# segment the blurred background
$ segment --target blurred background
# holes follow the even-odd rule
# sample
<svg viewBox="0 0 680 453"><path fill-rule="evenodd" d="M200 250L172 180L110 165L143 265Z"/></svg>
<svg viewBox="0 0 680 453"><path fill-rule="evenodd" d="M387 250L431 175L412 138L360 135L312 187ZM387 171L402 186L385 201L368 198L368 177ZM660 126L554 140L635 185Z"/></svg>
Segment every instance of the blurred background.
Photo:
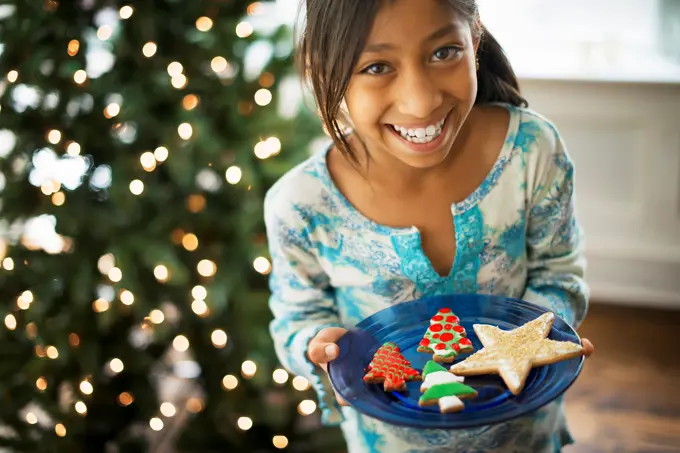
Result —
<svg viewBox="0 0 680 453"><path fill-rule="evenodd" d="M290 61L299 0L256 1L234 0L22 0L0 4L0 292L4 327L0 328L0 452L80 452L344 452L339 430L321 427L315 397L308 382L279 368L268 333L267 278L270 269L262 220L262 198L269 186L288 169L327 144L308 94L303 91ZM680 324L680 0L514 0L479 0L483 21L505 48L532 108L556 122L576 163L578 208L586 233L593 306L580 334L593 340L597 351L565 399L577 443L569 452L680 452L680 359L676 332Z"/></svg>

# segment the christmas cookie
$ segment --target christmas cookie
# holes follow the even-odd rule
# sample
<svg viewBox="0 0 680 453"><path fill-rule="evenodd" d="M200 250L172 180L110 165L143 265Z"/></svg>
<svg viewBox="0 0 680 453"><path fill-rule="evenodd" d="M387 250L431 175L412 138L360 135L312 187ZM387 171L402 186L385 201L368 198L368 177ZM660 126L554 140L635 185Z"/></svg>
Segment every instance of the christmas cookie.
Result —
<svg viewBox="0 0 680 453"><path fill-rule="evenodd" d="M417 370L413 369L410 362L405 359L397 345L388 341L382 345L375 353L372 360L367 369L367 372L363 379L366 383L383 383L385 392L394 391L402 391L406 389L406 382L420 380L420 375Z"/></svg>
<svg viewBox="0 0 680 453"><path fill-rule="evenodd" d="M455 375L447 370L439 364L431 360L426 365L423 371L423 382L421 386L421 390L422 394L419 400L419 406L426 406L438 403L441 413L458 412L464 408L464 404L462 400L466 398L473 398L477 396L477 391L471 387L463 384L464 377Z"/></svg>
<svg viewBox="0 0 680 453"><path fill-rule="evenodd" d="M585 354L583 347L575 343L567 341L554 341L547 338L554 321L554 313L547 313L511 331L504 331L495 326L475 324L473 327L484 348L450 368L450 372L463 376L487 374L499 374L513 395L519 394L523 389L528 375L532 368L558 362Z"/></svg>
<svg viewBox="0 0 680 453"><path fill-rule="evenodd" d="M433 360L437 362L449 363L453 362L458 355L464 353L473 352L474 349L471 342L466 336L466 330L459 324L460 320L449 308L441 308L436 315L431 318L429 327L419 345L417 351L424 353L433 354Z"/></svg>

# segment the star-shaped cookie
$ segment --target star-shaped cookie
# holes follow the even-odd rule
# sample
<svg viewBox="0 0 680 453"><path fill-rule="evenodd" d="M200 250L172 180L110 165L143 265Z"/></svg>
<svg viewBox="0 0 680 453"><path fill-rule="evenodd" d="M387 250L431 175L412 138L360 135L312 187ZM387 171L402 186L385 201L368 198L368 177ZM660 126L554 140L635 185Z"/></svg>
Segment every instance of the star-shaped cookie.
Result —
<svg viewBox="0 0 680 453"><path fill-rule="evenodd" d="M567 341L554 341L547 338L553 324L555 315L549 312L519 327L509 331L505 331L495 326L479 324L472 325L474 330L484 347L464 360L450 367L450 372L460 376L468 376L486 374L499 374L513 395L519 394L523 390L528 374L532 368L558 362L585 354L583 347L575 343Z"/></svg>

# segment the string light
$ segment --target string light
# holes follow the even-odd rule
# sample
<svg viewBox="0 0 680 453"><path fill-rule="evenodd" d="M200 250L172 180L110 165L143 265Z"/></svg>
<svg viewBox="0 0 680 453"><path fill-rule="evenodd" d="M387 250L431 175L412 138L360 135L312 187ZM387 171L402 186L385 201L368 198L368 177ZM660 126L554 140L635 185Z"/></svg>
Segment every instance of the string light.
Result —
<svg viewBox="0 0 680 453"><path fill-rule="evenodd" d="M12 258L8 257L6 257L2 262L2 264L3 268L9 271L13 270L14 268L14 262Z"/></svg>
<svg viewBox="0 0 680 453"><path fill-rule="evenodd" d="M204 16L200 17L196 20L196 27L199 31L203 32L207 32L211 29L213 25L213 21L209 18Z"/></svg>
<svg viewBox="0 0 680 453"><path fill-rule="evenodd" d="M237 425L241 430L246 431L250 429L253 425L252 419L248 417L240 417L237 421Z"/></svg>
<svg viewBox="0 0 680 453"><path fill-rule="evenodd" d="M202 400L198 398L191 398L187 400L186 405L187 410L191 413L197 413L201 412L204 408L204 404Z"/></svg>
<svg viewBox="0 0 680 453"><path fill-rule="evenodd" d="M188 123L183 123L178 126L178 134L183 140L187 140L190 139L193 134L193 130L192 126Z"/></svg>
<svg viewBox="0 0 680 453"><path fill-rule="evenodd" d="M179 335L174 338L173 343L173 347L176 351L181 352L183 352L187 351L190 345L189 340L183 335Z"/></svg>
<svg viewBox="0 0 680 453"><path fill-rule="evenodd" d="M235 166L232 166L227 169L225 173L225 177L227 182L233 185L237 184L241 179L242 177L242 171L239 167Z"/></svg>
<svg viewBox="0 0 680 453"><path fill-rule="evenodd" d="M170 63L167 67L167 71L170 77L174 77L180 75L183 71L183 67L181 63L175 61Z"/></svg>
<svg viewBox="0 0 680 453"><path fill-rule="evenodd" d="M126 6L121 7L119 11L119 15L121 19L129 19L132 15L134 11L132 7L128 5L124 5Z"/></svg>
<svg viewBox="0 0 680 453"><path fill-rule="evenodd" d="M31 412L28 412L26 415L26 422L33 425L38 423L38 419L37 419L36 415Z"/></svg>
<svg viewBox="0 0 680 453"><path fill-rule="evenodd" d="M22 310L28 310L33 300L32 294L29 291L28 294L31 295L27 297L23 294L17 298L17 307Z"/></svg>
<svg viewBox="0 0 680 453"><path fill-rule="evenodd" d="M207 290L201 285L197 285L192 288L191 293L192 297L195 299L200 300L204 300L207 296Z"/></svg>
<svg viewBox="0 0 680 453"><path fill-rule="evenodd" d="M182 244L184 248L188 251L195 251L197 248L199 243L196 235L192 233L186 233L182 238Z"/></svg>
<svg viewBox="0 0 680 453"><path fill-rule="evenodd" d="M46 357L47 356L45 351L43 347L40 345L36 345L34 350L37 357L42 358Z"/></svg>
<svg viewBox="0 0 680 453"><path fill-rule="evenodd" d="M197 270L200 275L204 277L209 277L214 276L217 270L216 264L212 261L206 259L202 259L197 265Z"/></svg>
<svg viewBox="0 0 680 453"><path fill-rule="evenodd" d="M142 166L145 171L149 172L153 171L156 167L156 159L153 152L147 151L140 156L140 162Z"/></svg>
<svg viewBox="0 0 680 453"><path fill-rule="evenodd" d="M293 378L292 384L295 389L299 391L304 391L309 389L310 385L309 381L305 378L302 376L297 376Z"/></svg>
<svg viewBox="0 0 680 453"><path fill-rule="evenodd" d="M52 203L56 206L62 206L65 202L65 194L62 192L57 192L53 194L51 199Z"/></svg>
<svg viewBox="0 0 680 453"><path fill-rule="evenodd" d="M80 414L85 415L87 412L87 407L84 402L80 401L79 401L75 403L75 410Z"/></svg>
<svg viewBox="0 0 680 453"><path fill-rule="evenodd" d="M78 84L83 84L87 79L87 72L81 69L75 72L73 77L74 81Z"/></svg>
<svg viewBox="0 0 680 453"><path fill-rule="evenodd" d="M12 314L7 314L4 321L5 322L5 326L10 330L15 330L17 326L17 322L16 317Z"/></svg>
<svg viewBox="0 0 680 453"><path fill-rule="evenodd" d="M40 391L44 391L46 390L48 385L46 379L43 377L39 377L36 381L36 386Z"/></svg>
<svg viewBox="0 0 680 453"><path fill-rule="evenodd" d="M111 370L115 373L119 373L123 371L124 369L124 365L122 361L118 358L115 358L110 361L109 366Z"/></svg>
<svg viewBox="0 0 680 453"><path fill-rule="evenodd" d="M50 180L45 182L45 183L41 185L41 192L46 195L51 195L56 192L60 190L61 186L61 185L58 181L54 180Z"/></svg>
<svg viewBox="0 0 680 453"><path fill-rule="evenodd" d="M238 380L235 376L231 375L227 375L223 377L222 383L223 387L227 390L231 390L235 389L238 385Z"/></svg>
<svg viewBox="0 0 680 453"><path fill-rule="evenodd" d="M247 14L250 15L254 15L262 13L263 10L262 5L259 1L258 1L251 3L247 8Z"/></svg>
<svg viewBox="0 0 680 453"><path fill-rule="evenodd" d="M37 336L38 332L37 331L37 327L35 323L36 322L29 322L26 326L26 333L28 338L32 340L34 340Z"/></svg>
<svg viewBox="0 0 680 453"><path fill-rule="evenodd" d="M105 41L112 37L113 31L112 27L111 27L107 25L103 25L97 29L97 36L100 40Z"/></svg>
<svg viewBox="0 0 680 453"><path fill-rule="evenodd" d="M61 133L59 130L53 129L48 132L47 137L48 141L52 144L58 144L61 139Z"/></svg>
<svg viewBox="0 0 680 453"><path fill-rule="evenodd" d="M154 269L154 275L156 279L160 282L165 282L167 281L169 277L169 273L168 268L164 265L157 265Z"/></svg>
<svg viewBox="0 0 680 453"><path fill-rule="evenodd" d="M244 21L239 23L238 23L235 30L236 31L236 35L241 38L245 38L249 36L253 33L253 26L248 22Z"/></svg>
<svg viewBox="0 0 680 453"><path fill-rule="evenodd" d="M60 437L65 437L67 433L66 429L64 425L60 423L59 423L55 425L55 433Z"/></svg>
<svg viewBox="0 0 680 453"><path fill-rule="evenodd" d="M100 40L105 41L109 39L113 33L113 28L112 28L108 25L103 25L97 29L97 38L102 39Z"/></svg>
<svg viewBox="0 0 680 453"><path fill-rule="evenodd" d="M114 254L108 253L101 256L98 260L97 265L98 269L102 274L106 274L115 267L115 259Z"/></svg>
<svg viewBox="0 0 680 453"><path fill-rule="evenodd" d="M272 267L268 259L264 257L258 257L254 260L253 265L254 269L259 273L265 275L270 273L272 268Z"/></svg>
<svg viewBox="0 0 680 453"><path fill-rule="evenodd" d="M122 279L122 272L119 268L115 267L113 267L108 273L107 275L109 279L113 282L120 282Z"/></svg>
<svg viewBox="0 0 680 453"><path fill-rule="evenodd" d="M206 303L202 300L194 300L192 303L191 307L193 312L197 315L201 317L207 316L208 312L208 307Z"/></svg>
<svg viewBox="0 0 680 453"><path fill-rule="evenodd" d="M17 81L19 73L16 70L12 70L7 73L7 80L11 83L13 83Z"/></svg>
<svg viewBox="0 0 680 453"><path fill-rule="evenodd" d="M270 137L267 139L259 142L255 145L254 149L254 153L257 157L261 159L265 159L270 157L279 153L281 149L281 144L277 137Z"/></svg>
<svg viewBox="0 0 680 453"><path fill-rule="evenodd" d="M275 383L281 385L285 384L288 380L289 379L289 375L286 370L282 369L275 369L272 376Z"/></svg>
<svg viewBox="0 0 680 453"><path fill-rule="evenodd" d="M307 399L300 402L298 406L298 411L301 415L306 416L310 415L315 411L317 406L315 402L312 400Z"/></svg>
<svg viewBox="0 0 680 453"><path fill-rule="evenodd" d="M171 403L167 402L165 402L161 404L160 408L160 412L166 417L172 417L176 414L176 410L175 406Z"/></svg>
<svg viewBox="0 0 680 453"><path fill-rule="evenodd" d="M101 298L99 298L93 302L93 310L98 313L100 313L104 312L108 310L110 305L108 300Z"/></svg>
<svg viewBox="0 0 680 453"><path fill-rule="evenodd" d="M134 302L134 295L128 290L122 290L119 295L119 298L121 302L125 305L132 305Z"/></svg>
<svg viewBox="0 0 680 453"><path fill-rule="evenodd" d="M274 84L275 80L275 78L273 74L269 72L263 72L260 76L258 80L260 85L265 88L269 88L270 87Z"/></svg>
<svg viewBox="0 0 680 453"><path fill-rule="evenodd" d="M59 355L57 348L53 346L48 346L45 350L46 356L51 359L57 359Z"/></svg>
<svg viewBox="0 0 680 453"><path fill-rule="evenodd" d="M164 162L168 157L169 152L167 148L162 146L155 148L154 155L156 161L160 162Z"/></svg>
<svg viewBox="0 0 680 453"><path fill-rule="evenodd" d="M92 394L94 389L92 385L89 381L85 380L80 383L79 387L81 392L86 395L90 395Z"/></svg>
<svg viewBox="0 0 680 453"><path fill-rule="evenodd" d="M72 141L70 142L69 142L66 148L67 154L74 157L79 155L81 151L81 147L80 146L77 142L73 141Z"/></svg>
<svg viewBox="0 0 680 453"><path fill-rule="evenodd" d="M149 317L152 323L156 324L160 324L164 322L165 318L165 317L164 313L160 310L159 309L155 309L150 312L150 313Z"/></svg>
<svg viewBox="0 0 680 453"><path fill-rule="evenodd" d="M149 424L151 428L155 431L159 431L163 429L164 425L162 420L159 417L155 417L150 420Z"/></svg>
<svg viewBox="0 0 680 453"><path fill-rule="evenodd" d="M254 96L255 103L261 106L266 106L271 102L273 97L271 91L265 88L260 88L262 89L257 90Z"/></svg>
<svg viewBox="0 0 680 453"><path fill-rule="evenodd" d="M187 206L191 213L197 213L201 211L205 208L206 202L205 198L200 194L191 194L187 199Z"/></svg>
<svg viewBox="0 0 680 453"><path fill-rule="evenodd" d="M67 52L69 56L73 56L77 55L80 45L79 41L76 39L72 39L68 44L67 48Z"/></svg>
<svg viewBox="0 0 680 453"><path fill-rule="evenodd" d="M256 373L257 369L257 365L251 360L247 360L242 363L241 371L244 378L249 379L253 377Z"/></svg>
<svg viewBox="0 0 680 453"><path fill-rule="evenodd" d="M220 73L226 70L228 66L228 62L227 61L224 57L220 56L215 56L211 61L211 66L212 70L216 73Z"/></svg>
<svg viewBox="0 0 680 453"><path fill-rule="evenodd" d="M191 110L195 108L199 103L199 99L196 95L192 94L188 94L190 95L187 95L183 98L182 105L185 110Z"/></svg>
<svg viewBox="0 0 680 453"><path fill-rule="evenodd" d="M155 55L157 51L157 47L156 43L152 42L146 42L142 48L142 52L145 57L149 58Z"/></svg>
<svg viewBox="0 0 680 453"><path fill-rule="evenodd" d="M141 180L137 179L130 182L129 187L130 192L135 195L140 195L144 190L144 184Z"/></svg>
<svg viewBox="0 0 680 453"><path fill-rule="evenodd" d="M127 392L124 392L119 395L117 399L120 405L124 407L128 406L134 402L134 398L131 394Z"/></svg>
<svg viewBox="0 0 680 453"><path fill-rule="evenodd" d="M68 338L69 340L69 344L73 347L78 347L80 343L80 339L78 335L75 333L70 333Z"/></svg>
<svg viewBox="0 0 680 453"><path fill-rule="evenodd" d="M227 335L224 331L220 329L217 329L212 332L211 336L211 340L213 344L216 348L222 348L226 346L228 339Z"/></svg>
<svg viewBox="0 0 680 453"><path fill-rule="evenodd" d="M185 87L188 83L188 81L187 77L183 74L179 74L177 75L172 77L171 79L171 83L173 87L177 89L181 89Z"/></svg>
<svg viewBox="0 0 680 453"><path fill-rule="evenodd" d="M275 448L282 449L283 449L287 447L289 442L286 436L280 435L276 435L275 437L274 435L272 442Z"/></svg>
<svg viewBox="0 0 680 453"><path fill-rule="evenodd" d="M104 116L109 119L114 117L117 116L120 112L120 105L116 103L111 103L105 108L104 112Z"/></svg>

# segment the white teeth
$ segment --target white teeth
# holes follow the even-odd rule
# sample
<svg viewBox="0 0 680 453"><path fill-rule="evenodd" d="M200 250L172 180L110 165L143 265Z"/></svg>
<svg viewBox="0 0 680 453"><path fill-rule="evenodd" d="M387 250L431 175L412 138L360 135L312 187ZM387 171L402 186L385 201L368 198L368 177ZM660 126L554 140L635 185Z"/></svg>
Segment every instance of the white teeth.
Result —
<svg viewBox="0 0 680 453"><path fill-rule="evenodd" d="M405 139L413 143L427 143L435 139L440 135L442 131L441 129L445 121L445 117L434 125L430 125L425 128L407 129L403 127L392 125L393 129L401 135Z"/></svg>

